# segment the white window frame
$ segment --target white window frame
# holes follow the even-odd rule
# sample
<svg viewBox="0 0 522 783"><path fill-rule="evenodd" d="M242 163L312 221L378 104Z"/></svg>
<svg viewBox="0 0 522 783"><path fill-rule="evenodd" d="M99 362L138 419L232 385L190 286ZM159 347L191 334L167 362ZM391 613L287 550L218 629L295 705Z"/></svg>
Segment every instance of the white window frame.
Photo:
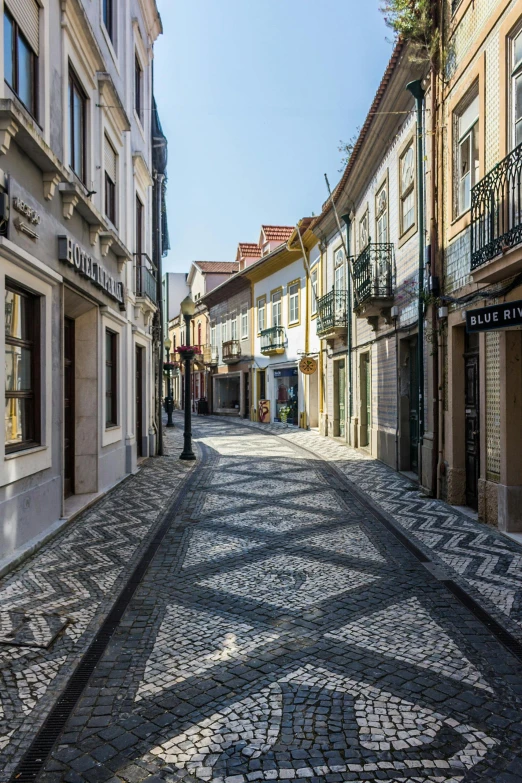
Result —
<svg viewBox="0 0 522 783"><path fill-rule="evenodd" d="M294 281L288 285L288 321L289 325L293 325L299 323L300 317L299 309L300 281Z"/></svg>
<svg viewBox="0 0 522 783"><path fill-rule="evenodd" d="M388 200L387 185L386 181L378 191L376 197L376 242L379 244L388 244L388 232L389 228L388 223ZM384 207L379 203L383 200Z"/></svg>
<svg viewBox="0 0 522 783"><path fill-rule="evenodd" d="M479 112L479 96L476 86L454 113L454 125L456 142L454 152L454 174L455 178L454 185L454 218L460 217L471 209L471 190L479 178L479 152L478 148ZM468 166L467 170L463 174L463 162L467 156ZM462 122L466 123L461 127Z"/></svg>
<svg viewBox="0 0 522 783"><path fill-rule="evenodd" d="M211 348L215 349L217 346L216 337L217 335L216 324L214 321L211 325L210 330L210 340Z"/></svg>
<svg viewBox="0 0 522 783"><path fill-rule="evenodd" d="M279 289L271 293L271 326L274 327L278 326L282 326L282 291L283 290Z"/></svg>
<svg viewBox="0 0 522 783"><path fill-rule="evenodd" d="M237 313L233 312L230 317L230 340L234 340L237 341L238 337Z"/></svg>
<svg viewBox="0 0 522 783"><path fill-rule="evenodd" d="M243 340L248 338L248 306L243 306L241 312L241 339Z"/></svg>
<svg viewBox="0 0 522 783"><path fill-rule="evenodd" d="M517 146L522 143L522 27L521 25L511 39L511 87L511 98L510 102L511 106L511 138L510 142L513 149ZM517 118L517 104L516 100L517 90L517 82L520 82L520 87L521 99ZM516 60L516 53L517 41L520 48L520 56L518 62Z"/></svg>
<svg viewBox="0 0 522 783"><path fill-rule="evenodd" d="M400 157L399 162L400 198L400 232L402 236L415 227L416 223L416 204L415 183L416 165L414 144L412 139ZM404 168L404 161L406 157L411 152L412 164L411 169L412 173L411 180L405 184L403 180ZM404 216L411 213L412 217L411 222L405 226ZM410 205L407 210L405 211L406 204Z"/></svg>
<svg viewBox="0 0 522 783"><path fill-rule="evenodd" d="M266 304L266 295L257 299L257 317L258 335L267 328L266 321L266 311L267 313Z"/></svg>
<svg viewBox="0 0 522 783"><path fill-rule="evenodd" d="M221 333L222 343L227 342L228 338L228 324L227 322L228 316L224 316L222 317L221 328Z"/></svg>
<svg viewBox="0 0 522 783"><path fill-rule="evenodd" d="M311 299L311 316L317 315L318 285L318 267L311 270L310 277Z"/></svg>
<svg viewBox="0 0 522 783"><path fill-rule="evenodd" d="M367 209L362 217L359 222L359 252L362 253L367 246L369 242L369 214Z"/></svg>
<svg viewBox="0 0 522 783"><path fill-rule="evenodd" d="M334 290L337 292L344 291L346 286L345 281L345 256L343 247L339 247L334 253Z"/></svg>

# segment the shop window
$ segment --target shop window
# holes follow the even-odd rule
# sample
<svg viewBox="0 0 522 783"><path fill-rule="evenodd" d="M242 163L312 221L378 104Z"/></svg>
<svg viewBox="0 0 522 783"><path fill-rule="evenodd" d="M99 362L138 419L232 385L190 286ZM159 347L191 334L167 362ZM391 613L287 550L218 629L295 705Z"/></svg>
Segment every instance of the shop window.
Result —
<svg viewBox="0 0 522 783"><path fill-rule="evenodd" d="M415 169L414 148L412 142L407 148L401 157L399 166L400 172L400 213L401 235L405 233L415 225L415 185L414 181Z"/></svg>
<svg viewBox="0 0 522 783"><path fill-rule="evenodd" d="M113 45L115 44L115 5L114 0L102 0L103 22L108 35Z"/></svg>
<svg viewBox="0 0 522 783"><path fill-rule="evenodd" d="M137 54L135 54L135 80L134 89L135 111L142 124L143 124L143 71Z"/></svg>
<svg viewBox="0 0 522 783"><path fill-rule="evenodd" d="M261 333L266 327L266 298L265 297L258 299L257 306L258 328L258 333Z"/></svg>
<svg viewBox="0 0 522 783"><path fill-rule="evenodd" d="M105 335L105 399L106 403L105 420L106 428L117 426L118 422L118 380L117 363L118 359L117 350L117 334L107 328Z"/></svg>
<svg viewBox="0 0 522 783"><path fill-rule="evenodd" d="M105 175L105 215L116 227L116 192L117 170L117 155L112 145L106 135L104 138L104 153Z"/></svg>
<svg viewBox="0 0 522 783"><path fill-rule="evenodd" d="M298 423L298 370L294 367L274 371L276 409L275 414L275 421L297 425Z"/></svg>
<svg viewBox="0 0 522 783"><path fill-rule="evenodd" d="M511 90L512 94L511 98L513 121L513 146L517 146L522 143L522 31L521 29L512 41L512 77Z"/></svg>
<svg viewBox="0 0 522 783"><path fill-rule="evenodd" d="M288 290L289 321L289 324L295 324L299 322L299 283L297 282L289 285Z"/></svg>
<svg viewBox="0 0 522 783"><path fill-rule="evenodd" d="M470 209L471 205L471 190L479 178L478 128L479 110L479 98L476 92L471 99L467 99L466 103L454 113L454 126L455 130L454 137L456 141L454 152L454 216L457 217Z"/></svg>
<svg viewBox="0 0 522 783"><path fill-rule="evenodd" d="M388 214L387 191L386 185L384 185L377 194L376 201L376 229L377 243L382 244L388 243Z"/></svg>
<svg viewBox="0 0 522 783"><path fill-rule="evenodd" d="M5 403L5 451L12 452L33 447L40 442L40 298L13 283L6 281L5 300L5 368L6 372Z"/></svg>
<svg viewBox="0 0 522 783"><path fill-rule="evenodd" d="M311 271L310 279L311 285L311 314L312 316L317 314L318 285L318 269L316 268Z"/></svg>
<svg viewBox="0 0 522 783"><path fill-rule="evenodd" d="M243 306L241 313L241 339L245 339L248 338L248 308Z"/></svg>
<svg viewBox="0 0 522 783"><path fill-rule="evenodd" d="M70 68L69 73L69 163L72 170L83 183L85 183L86 165L86 99L85 94L74 72Z"/></svg>
<svg viewBox="0 0 522 783"><path fill-rule="evenodd" d="M39 35L39 7L33 0L19 0L14 6L16 13L12 14L4 7L4 79L31 114L37 117L37 78Z"/></svg>
<svg viewBox="0 0 522 783"><path fill-rule="evenodd" d="M281 302L282 296L280 290L273 293L271 297L272 311L272 319L271 326L273 327L282 326L282 307Z"/></svg>

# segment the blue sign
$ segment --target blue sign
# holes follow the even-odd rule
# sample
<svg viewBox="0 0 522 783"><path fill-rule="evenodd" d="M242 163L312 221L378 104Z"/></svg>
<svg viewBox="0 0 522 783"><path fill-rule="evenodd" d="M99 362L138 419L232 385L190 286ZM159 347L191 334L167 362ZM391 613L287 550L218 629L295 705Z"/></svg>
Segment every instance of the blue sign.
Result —
<svg viewBox="0 0 522 783"><path fill-rule="evenodd" d="M294 376L298 376L298 368L297 367L293 368L285 368L278 370L274 370L274 378Z"/></svg>

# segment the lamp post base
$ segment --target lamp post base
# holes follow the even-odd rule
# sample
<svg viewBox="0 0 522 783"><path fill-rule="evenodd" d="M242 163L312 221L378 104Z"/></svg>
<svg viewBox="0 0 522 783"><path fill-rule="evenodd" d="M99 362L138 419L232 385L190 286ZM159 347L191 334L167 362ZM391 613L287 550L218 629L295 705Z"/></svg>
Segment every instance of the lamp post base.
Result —
<svg viewBox="0 0 522 783"><path fill-rule="evenodd" d="M171 428L175 427L174 423L172 420L171 414L170 416L169 414L168 419L166 425L167 428Z"/></svg>
<svg viewBox="0 0 522 783"><path fill-rule="evenodd" d="M197 459L196 455L192 452L187 452L183 451L180 455L179 459L186 460L195 460Z"/></svg>

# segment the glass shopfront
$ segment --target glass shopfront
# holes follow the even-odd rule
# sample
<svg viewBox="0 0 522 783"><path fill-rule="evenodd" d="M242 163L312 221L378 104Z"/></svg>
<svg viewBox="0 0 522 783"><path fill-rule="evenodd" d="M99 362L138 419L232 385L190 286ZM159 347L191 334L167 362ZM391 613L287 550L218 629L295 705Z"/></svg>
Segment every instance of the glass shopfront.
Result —
<svg viewBox="0 0 522 783"><path fill-rule="evenodd" d="M275 402L274 421L294 425L298 425L298 367L274 370L275 396Z"/></svg>

